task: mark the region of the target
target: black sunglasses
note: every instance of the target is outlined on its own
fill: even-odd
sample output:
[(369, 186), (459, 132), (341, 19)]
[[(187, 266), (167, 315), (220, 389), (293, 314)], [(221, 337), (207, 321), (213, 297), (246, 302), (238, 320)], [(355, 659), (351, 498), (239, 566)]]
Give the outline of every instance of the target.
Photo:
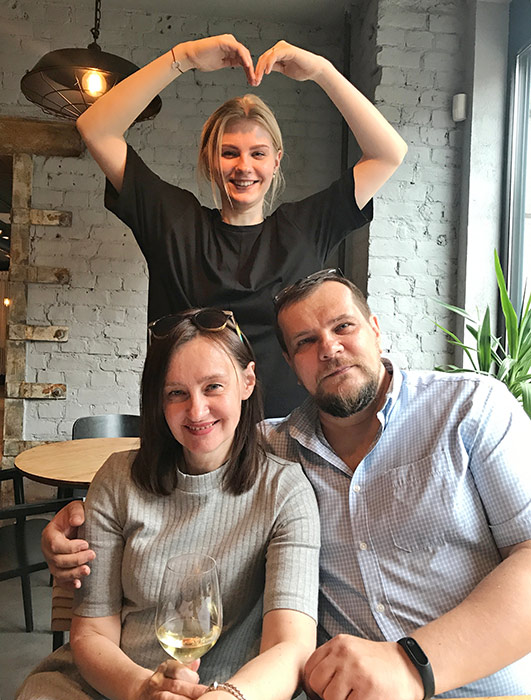
[(227, 326), (236, 333), (241, 341), (245, 344), (244, 336), (232, 312), (213, 308), (204, 308), (192, 314), (185, 313), (168, 315), (152, 322), (148, 326), (150, 342), (153, 339), (158, 340), (163, 339), (168, 336), (175, 326), (183, 320), (188, 319), (200, 330), (212, 332), (218, 332), (224, 330)]
[(312, 285), (312, 284), (325, 279), (345, 279), (343, 272), (338, 268), (330, 268), (328, 269), (320, 270), (300, 279), (294, 283), (282, 289), (278, 294), (274, 296), (273, 301), (274, 307), (277, 312), (287, 297), (296, 290)]

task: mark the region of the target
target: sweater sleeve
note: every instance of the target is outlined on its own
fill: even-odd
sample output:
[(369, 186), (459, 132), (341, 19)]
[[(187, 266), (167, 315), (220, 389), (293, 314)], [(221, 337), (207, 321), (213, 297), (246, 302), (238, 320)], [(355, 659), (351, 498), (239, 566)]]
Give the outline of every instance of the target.
[[(264, 613), (274, 609), (285, 608), (300, 611), (317, 620), (320, 530), (319, 525), (319, 517), (315, 495), (299, 464), (286, 463), (286, 468), (279, 473), (276, 482), (277, 494), (276, 515), (267, 548), (266, 561), (266, 579), (264, 595)], [(279, 462), (278, 458), (270, 458)]]
[(87, 540), (90, 546), (96, 553), (96, 558), (91, 564), (91, 575), (84, 580), (82, 588), (74, 592), (74, 614), (89, 617), (100, 617), (117, 614), (121, 611), (123, 595), (121, 577), (121, 571), (124, 546), (123, 524), (123, 497), (127, 498), (131, 486), (129, 477), (131, 452), (120, 452), (111, 455), (97, 473), (88, 491), (85, 503), (85, 521), (80, 536)]

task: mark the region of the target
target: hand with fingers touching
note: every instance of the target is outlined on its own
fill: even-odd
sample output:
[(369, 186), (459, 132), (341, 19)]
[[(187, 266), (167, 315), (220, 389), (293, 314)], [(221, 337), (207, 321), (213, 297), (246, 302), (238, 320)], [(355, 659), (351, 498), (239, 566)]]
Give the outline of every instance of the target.
[(213, 71), (227, 67), (241, 66), (244, 70), (250, 85), (255, 85), (254, 65), (249, 50), (231, 34), (225, 34), (187, 42), (181, 45), (184, 56), (183, 63), (186, 68), (190, 67), (206, 72)]
[(423, 686), (418, 673), (400, 646), (393, 642), (377, 642), (363, 639), (350, 635), (340, 634), (325, 643), (312, 654), (305, 667), (305, 684), (311, 696), (317, 695), (325, 700), (376, 700), (422, 700), (424, 693)]
[(313, 80), (319, 75), (322, 70), (324, 65), (329, 62), (323, 57), (293, 45), (283, 40), (281, 40), (259, 57), (255, 70), (256, 78), (256, 85), (259, 85), (264, 75), (268, 75), (273, 71), (279, 72), (297, 81)]
[(94, 551), (90, 549), (86, 540), (76, 539), (78, 527), (85, 521), (84, 507), (82, 501), (73, 501), (59, 511), (51, 522), (47, 525), (42, 534), (41, 541), (41, 547), (51, 573), (58, 584), (65, 588), (81, 588), (81, 579), (90, 574), (90, 569), (88, 565), (96, 556)]

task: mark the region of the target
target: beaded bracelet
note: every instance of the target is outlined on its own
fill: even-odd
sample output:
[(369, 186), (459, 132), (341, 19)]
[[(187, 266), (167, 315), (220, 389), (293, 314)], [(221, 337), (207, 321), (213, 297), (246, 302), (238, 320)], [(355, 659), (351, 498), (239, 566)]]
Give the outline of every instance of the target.
[(174, 52), (174, 47), (172, 47), (171, 50), (173, 60), (171, 64), (171, 69), (179, 71), (180, 75), (184, 74), (184, 72), (180, 67), (180, 63), (176, 60)]
[(220, 690), (225, 691), (231, 694), (239, 700), (246, 700), (245, 696), (241, 692), (238, 688), (229, 682), (225, 682), (219, 683), (215, 680), (211, 685), (210, 684), (205, 692)]

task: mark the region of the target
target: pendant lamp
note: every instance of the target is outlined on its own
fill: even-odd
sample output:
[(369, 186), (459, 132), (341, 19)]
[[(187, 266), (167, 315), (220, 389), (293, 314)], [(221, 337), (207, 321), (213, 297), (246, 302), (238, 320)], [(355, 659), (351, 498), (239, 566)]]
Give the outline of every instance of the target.
[[(123, 58), (103, 51), (97, 42), (101, 16), (101, 0), (95, 0), (95, 12), (94, 27), (90, 30), (95, 40), (85, 49), (68, 48), (52, 51), (46, 54), (40, 59), (32, 70), (26, 72), (21, 81), (21, 91), (28, 100), (40, 106), (44, 112), (66, 119), (74, 120), (102, 95), (123, 79), (138, 70), (138, 66)], [(142, 121), (156, 117), (163, 103), (157, 95), (138, 117), (135, 121)]]

